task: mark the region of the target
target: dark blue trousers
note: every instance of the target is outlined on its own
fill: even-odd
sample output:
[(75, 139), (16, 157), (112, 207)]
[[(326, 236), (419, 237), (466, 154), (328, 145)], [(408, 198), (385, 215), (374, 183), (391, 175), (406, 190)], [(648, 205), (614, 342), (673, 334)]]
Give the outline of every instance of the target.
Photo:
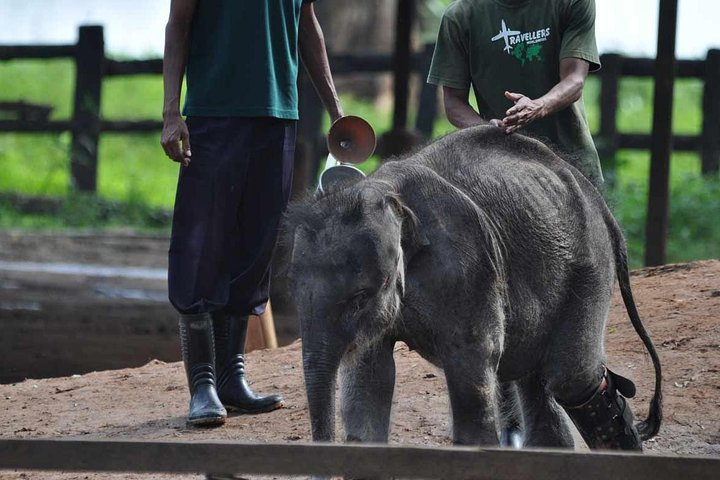
[(269, 297), (270, 263), (282, 215), (290, 195), (295, 144), (296, 122), (266, 117), (251, 118), (239, 117), (218, 118), (212, 117), (189, 117), (187, 121), (193, 158), (189, 167), (181, 167), (177, 188), (169, 254), (169, 299), (178, 312), (187, 314), (212, 312), (222, 310), (240, 315), (263, 313)]

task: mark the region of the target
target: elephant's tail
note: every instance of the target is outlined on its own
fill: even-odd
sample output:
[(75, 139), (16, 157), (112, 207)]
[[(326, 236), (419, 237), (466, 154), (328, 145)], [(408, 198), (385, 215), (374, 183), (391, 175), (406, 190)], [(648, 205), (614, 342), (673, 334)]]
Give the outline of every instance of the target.
[(609, 222), (609, 228), (614, 246), (616, 265), (616, 272), (622, 297), (631, 322), (635, 330), (641, 339), (651, 357), (655, 372), (655, 387), (647, 418), (636, 425), (641, 439), (646, 440), (652, 438), (658, 433), (662, 420), (662, 376), (660, 360), (654, 345), (640, 318), (633, 296), (630, 284), (626, 244), (619, 227), (610, 215)]

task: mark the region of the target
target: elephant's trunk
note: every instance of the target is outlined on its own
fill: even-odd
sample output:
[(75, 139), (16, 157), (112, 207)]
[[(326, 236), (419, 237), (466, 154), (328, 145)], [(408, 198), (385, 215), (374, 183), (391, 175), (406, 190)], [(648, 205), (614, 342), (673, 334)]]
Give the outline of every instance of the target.
[(321, 332), (316, 335), (303, 334), (303, 362), (307, 397), (311, 423), (313, 442), (330, 442), (334, 441), (335, 421), (335, 395), (337, 371), (343, 354), (347, 345), (337, 345), (327, 339), (326, 332)]

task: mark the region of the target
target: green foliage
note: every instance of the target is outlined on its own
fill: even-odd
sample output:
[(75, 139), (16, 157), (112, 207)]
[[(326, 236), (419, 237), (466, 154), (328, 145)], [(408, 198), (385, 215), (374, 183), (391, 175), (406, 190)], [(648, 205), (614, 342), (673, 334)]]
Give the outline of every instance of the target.
[(89, 194), (73, 193), (57, 202), (49, 202), (45, 208), (35, 212), (20, 211), (12, 198), (0, 197), (0, 229), (16, 228), (35, 230), (64, 230), (69, 228), (74, 230), (121, 229), (131, 228), (137, 231), (169, 231), (171, 218), (168, 209), (150, 207), (145, 203), (135, 201), (115, 202), (104, 200)]
[[(720, 258), (720, 223), (715, 220), (720, 217), (720, 177), (705, 178), (694, 176), (676, 177), (671, 187), (667, 256), (670, 262), (683, 262), (699, 259)], [(625, 232), (631, 265), (634, 268), (641, 266), (644, 259), (645, 226), (648, 191), (647, 183), (641, 184), (633, 181), (624, 183), (608, 193), (608, 201), (615, 216)]]
[(424, 43), (429, 42), (434, 42), (436, 38), (443, 12), (451, 2), (451, 0), (426, 0), (421, 2), (420, 9), (421, 31), (421, 39)]
[(74, 73), (74, 68), (71, 60), (13, 60), (15, 61), (0, 62), (0, 101), (17, 101), (22, 100), (33, 103), (52, 105), (54, 109), (51, 115), (51, 119), (66, 119), (70, 117), (73, 99)]
[(69, 180), (69, 163), (70, 135), (66, 133), (60, 134), (19, 134), (0, 134), (0, 185), (0, 192), (15, 192), (33, 195), (64, 195), (67, 191), (67, 187)]
[(162, 103), (163, 95), (161, 78), (157, 75), (139, 75), (130, 77), (111, 77), (104, 80), (102, 94), (102, 115), (108, 119), (127, 119), (134, 120), (158, 118), (162, 110)]
[(174, 201), (176, 184), (179, 171), (179, 164), (171, 161), (166, 157), (160, 146), (159, 134), (107, 134), (102, 136), (100, 144), (100, 155), (98, 174), (98, 189), (103, 198), (124, 202), (146, 204), (153, 207), (171, 207)]
[[(159, 133), (146, 134), (102, 134), (99, 147), (98, 190), (102, 199), (133, 204), (146, 204), (150, 207), (169, 207), (173, 203), (178, 166), (166, 158), (159, 144)], [(69, 133), (55, 134), (0, 134), (0, 192), (20, 193), (29, 195), (64, 196), (69, 194), (69, 161), (70, 137)], [(74, 79), (73, 64), (68, 60), (36, 61), (25, 60), (0, 63), (0, 101), (15, 101), (19, 100), (55, 106), (51, 118), (56, 119), (68, 119), (71, 115)], [(159, 76), (142, 75), (123, 78), (108, 78), (103, 85), (101, 112), (105, 119), (139, 119), (158, 118), (162, 107), (162, 82)]]

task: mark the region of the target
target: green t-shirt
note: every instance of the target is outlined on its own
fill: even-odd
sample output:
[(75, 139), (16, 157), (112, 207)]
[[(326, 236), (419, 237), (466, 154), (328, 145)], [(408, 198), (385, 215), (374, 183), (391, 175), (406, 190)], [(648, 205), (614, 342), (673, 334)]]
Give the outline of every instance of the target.
[[(560, 81), (559, 70), (560, 60), (564, 58), (578, 58), (588, 61), (592, 71), (600, 68), (595, 36), (595, 0), (457, 0), (446, 9), (442, 20), (428, 81), (434, 84), (460, 89), (467, 89), (472, 85), (478, 102), (479, 112), (484, 119), (502, 119), (513, 103), (504, 96), (505, 91), (520, 93), (532, 98), (542, 97)], [(529, 132), (549, 139), (565, 158), (597, 185), (603, 182), (598, 154), (589, 131), (582, 98), (569, 107), (525, 127)]]
[(194, 14), (186, 73), (187, 91), (184, 114), (192, 116), (255, 116), (298, 119), (297, 75), (298, 71), (298, 31), (301, 6), (313, 0), (199, 0)]

